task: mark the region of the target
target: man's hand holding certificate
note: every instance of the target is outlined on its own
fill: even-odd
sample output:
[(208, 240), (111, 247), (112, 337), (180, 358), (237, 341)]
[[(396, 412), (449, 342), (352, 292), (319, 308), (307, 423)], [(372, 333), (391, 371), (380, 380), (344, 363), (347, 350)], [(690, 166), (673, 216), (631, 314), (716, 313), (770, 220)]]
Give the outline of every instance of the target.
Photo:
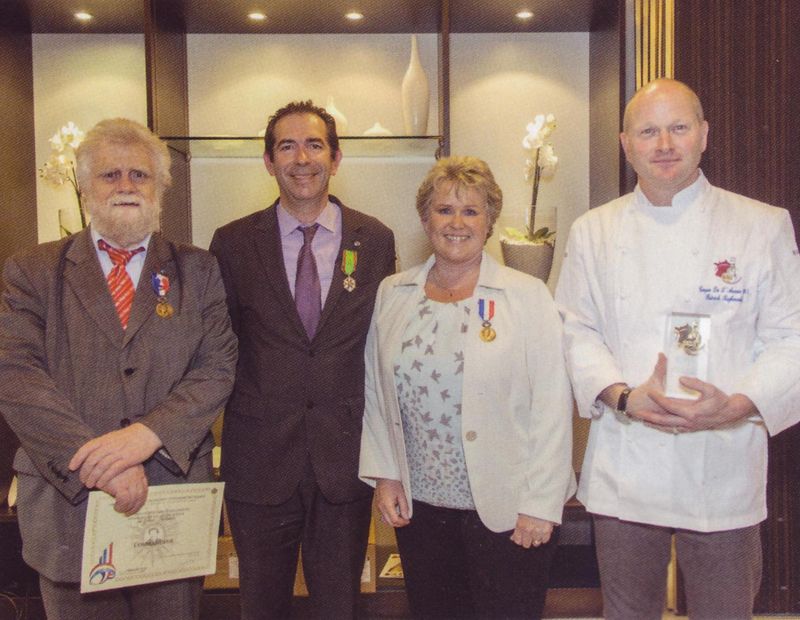
[(127, 516), (114, 511), (114, 498), (100, 490), (89, 494), (85, 526), (81, 581), (81, 592), (83, 593), (211, 574), (216, 570), (216, 553), (224, 483), (163, 485), (150, 487), (145, 505), (135, 514)]

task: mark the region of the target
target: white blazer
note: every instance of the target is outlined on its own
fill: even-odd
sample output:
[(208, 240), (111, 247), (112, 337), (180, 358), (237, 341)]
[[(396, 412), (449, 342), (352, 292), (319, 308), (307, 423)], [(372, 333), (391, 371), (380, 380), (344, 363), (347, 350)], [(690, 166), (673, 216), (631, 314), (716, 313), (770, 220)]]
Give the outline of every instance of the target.
[[(464, 358), (461, 435), (473, 499), (482, 523), (495, 532), (512, 530), (520, 513), (560, 523), (564, 504), (576, 490), (572, 465), (572, 397), (563, 358), (561, 322), (547, 287), (538, 279), (500, 265), (484, 252), (470, 316)], [(378, 478), (400, 480), (413, 511), (402, 423), (396, 391), (393, 368), (406, 328), (412, 317), (434, 260), (433, 256), (424, 264), (385, 279), (379, 288), (365, 352), (366, 368), (365, 408), (359, 474), (364, 481), (374, 486)], [(480, 298), (494, 301), (495, 315), (491, 322), (498, 336), (490, 343), (479, 338), (482, 323), (477, 306)]]

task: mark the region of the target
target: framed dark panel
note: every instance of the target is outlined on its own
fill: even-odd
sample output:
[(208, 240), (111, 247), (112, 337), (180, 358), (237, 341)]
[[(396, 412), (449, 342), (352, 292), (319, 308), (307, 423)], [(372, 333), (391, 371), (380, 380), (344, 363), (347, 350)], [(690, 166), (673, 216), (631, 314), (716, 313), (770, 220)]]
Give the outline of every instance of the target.
[[(793, 217), (796, 234), (800, 223), (800, 28), (800, 3), (794, 0), (675, 0), (676, 14), (675, 74), (698, 92), (710, 125), (708, 146), (701, 165), (711, 182), (726, 189), (788, 209)], [(768, 487), (768, 518), (762, 529), (764, 568), (761, 590), (756, 602), (756, 612), (781, 613), (800, 613), (800, 471), (800, 429), (795, 427), (770, 440)]]
[(621, 118), (625, 95), (625, 1), (599, 2), (594, 10), (590, 37), (590, 207), (596, 207), (617, 197), (628, 190), (623, 184), (624, 162), (618, 136), (621, 128)]
[[(184, 3), (179, 0), (145, 0), (146, 11), (145, 22), (145, 34), (148, 125), (156, 133), (162, 136), (183, 136), (189, 134), (187, 59)], [(190, 172), (188, 156), (180, 151), (172, 150), (172, 185), (165, 194), (162, 207), (162, 230), (171, 240), (192, 243)]]
[[(36, 166), (33, 136), (34, 131), (32, 60), (32, 43), (27, 12), (22, 3), (9, 2), (0, 7), (0, 73), (3, 77), (3, 85), (0, 89), (0, 109), (4, 110), (0, 118), (0, 177), (0, 208), (3, 214), (3, 225), (0, 229), (0, 266), (14, 252), (37, 244)], [(13, 474), (11, 466), (17, 445), (16, 438), (0, 417), (0, 507), (3, 503)]]

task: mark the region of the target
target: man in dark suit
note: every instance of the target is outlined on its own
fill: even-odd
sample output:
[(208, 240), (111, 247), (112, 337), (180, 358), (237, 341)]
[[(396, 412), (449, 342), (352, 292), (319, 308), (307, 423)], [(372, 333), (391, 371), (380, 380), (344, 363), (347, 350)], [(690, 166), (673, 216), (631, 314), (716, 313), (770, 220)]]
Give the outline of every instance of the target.
[(223, 433), (222, 468), (234, 541), (239, 559), (243, 618), (288, 617), (298, 552), (301, 543), (305, 576), (315, 614), (329, 618), (354, 617), (370, 522), (372, 490), (357, 478), (364, 386), (364, 345), (378, 283), (395, 270), (394, 234), (376, 219), (350, 209), (328, 193), (329, 178), (335, 174), (342, 158), (333, 117), (310, 102), (290, 103), (270, 118), (265, 137), (265, 166), (278, 182), (280, 197), (271, 207), (217, 229), (210, 247), (220, 262), (234, 328), (241, 342), (235, 389), (226, 409)]
[(19, 476), (18, 513), (25, 561), (38, 571), (46, 613), (51, 620), (96, 618), (135, 619), (164, 618), (197, 619), (202, 579), (189, 579), (80, 595), (79, 587), (86, 498), (89, 489), (101, 489), (116, 498), (116, 511), (135, 514), (146, 501), (148, 485), (210, 481), (212, 439), (208, 430), (232, 389), (237, 347), (226, 307), (224, 290), (216, 261), (206, 251), (166, 241), (158, 232), (161, 196), (170, 181), (168, 148), (144, 126), (125, 119), (104, 120), (89, 132), (76, 152), (78, 181), (91, 226), (78, 234), (30, 249), (8, 260), (4, 269), (5, 290), (0, 311), (0, 410), (21, 442), (14, 464)]

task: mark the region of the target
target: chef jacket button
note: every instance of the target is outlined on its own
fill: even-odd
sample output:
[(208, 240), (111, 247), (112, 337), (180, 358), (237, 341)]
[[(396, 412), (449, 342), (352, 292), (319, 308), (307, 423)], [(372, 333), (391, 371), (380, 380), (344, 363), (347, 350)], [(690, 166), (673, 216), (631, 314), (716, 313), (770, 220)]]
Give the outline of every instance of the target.
[(468, 431), (465, 436), (466, 440), (471, 442), (476, 440), (477, 438), (477, 432), (473, 431)]
[(130, 376), (135, 373), (135, 368), (132, 368), (128, 367), (130, 368), (125, 368), (124, 371), (125, 376)]
[(309, 410), (314, 408), (314, 401), (310, 400), (309, 399), (306, 403), (306, 408), (309, 409)]

